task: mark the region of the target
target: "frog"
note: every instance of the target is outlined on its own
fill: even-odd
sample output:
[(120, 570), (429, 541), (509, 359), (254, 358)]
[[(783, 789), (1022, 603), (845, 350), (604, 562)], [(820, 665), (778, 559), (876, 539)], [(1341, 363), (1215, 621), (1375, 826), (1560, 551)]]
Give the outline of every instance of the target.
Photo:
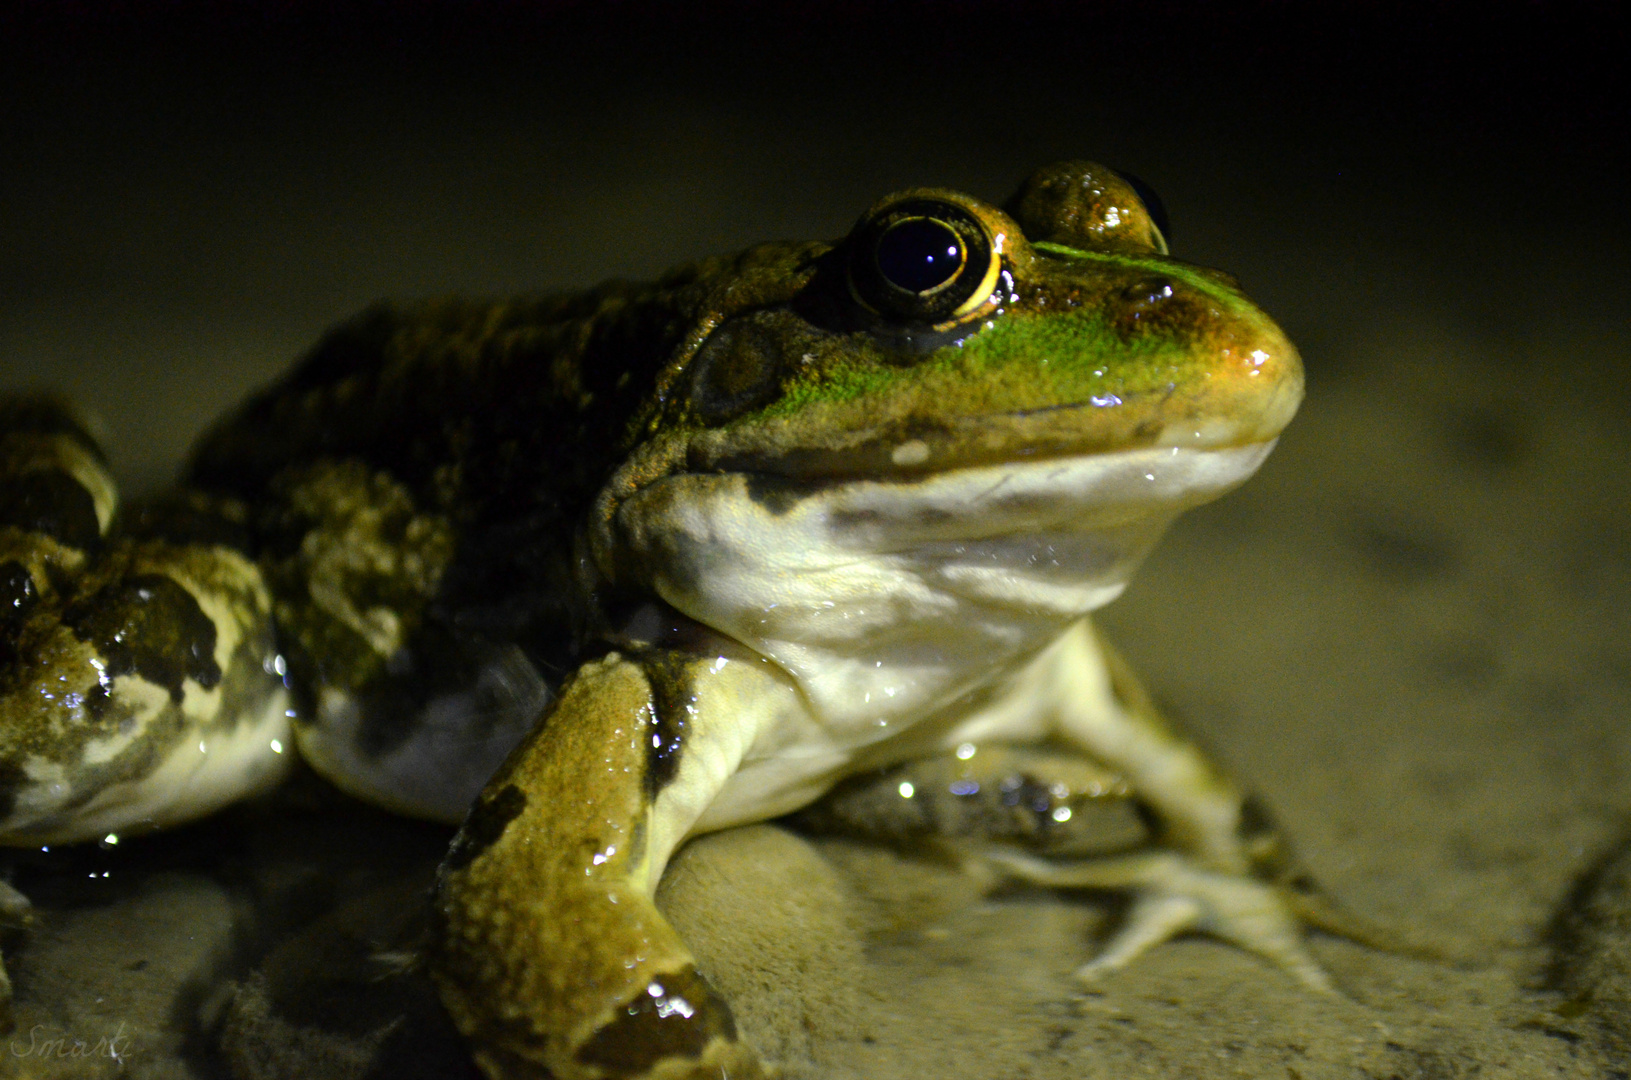
[[(880, 198), (840, 240), (769, 243), (684, 265), (648, 283), (612, 281), (583, 292), (379, 304), (328, 333), (289, 373), (222, 419), (195, 445), (176, 488), (124, 507), (90, 427), (68, 402), (41, 394), (0, 397), (0, 842), (19, 847), (83, 842), (174, 826), (278, 785), (297, 756), (344, 793), (399, 813), (458, 825), (429, 900), (428, 970), (480, 1070), (495, 1080), (668, 1080), (775, 1076), (653, 900), (668, 859), (693, 836), (795, 814), (847, 793), (846, 826), (897, 840), (954, 832), (966, 857), (1022, 882), (1128, 893), (1127, 917), (1076, 976), (1099, 981), (1176, 935), (1201, 930), (1259, 955), (1316, 993), (1333, 987), (1304, 940), (1309, 928), (1339, 929), (1262, 808), (1168, 719), (1093, 622), (1176, 515), (1229, 492), (1256, 471), (1298, 409), (1305, 382), (1298, 350), (1230, 275), (1177, 260), (1138, 185), (1105, 165), (1071, 160), (1039, 168), (1000, 206), (948, 188), (914, 187)], [(1136, 806), (1143, 831), (1110, 849), (1071, 854), (1050, 847), (1054, 827), (1100, 795)], [(949, 782), (958, 797), (986, 788), (983, 812), (964, 815), (913, 797)]]

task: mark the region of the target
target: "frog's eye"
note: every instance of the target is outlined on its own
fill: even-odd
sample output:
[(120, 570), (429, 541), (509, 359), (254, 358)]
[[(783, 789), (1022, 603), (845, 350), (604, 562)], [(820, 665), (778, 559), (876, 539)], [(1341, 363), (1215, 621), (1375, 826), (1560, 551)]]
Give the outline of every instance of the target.
[(955, 323), (980, 310), (991, 296), (999, 279), (1003, 260), (986, 226), (960, 205), (932, 198), (909, 198), (886, 206), (864, 218), (851, 235), (848, 270), (851, 290), (857, 300), (875, 313), (903, 321), (933, 325)]

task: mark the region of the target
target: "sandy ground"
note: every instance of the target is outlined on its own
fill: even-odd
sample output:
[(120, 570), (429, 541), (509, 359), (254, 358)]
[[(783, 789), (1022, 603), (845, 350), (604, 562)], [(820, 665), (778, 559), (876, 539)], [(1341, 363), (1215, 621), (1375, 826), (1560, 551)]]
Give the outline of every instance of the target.
[[(1200, 937), (1168, 943), (1090, 992), (1070, 978), (1119, 913), (1112, 899), (1013, 889), (992, 891), (938, 861), (761, 826), (706, 839), (681, 853), (663, 897), (751, 1038), (795, 1080), (1148, 1076), (1314, 1078), (1623, 1077), (1631, 1067), (1631, 884), (1623, 853), (1631, 801), (1631, 468), (1630, 348), (1622, 226), (1549, 209), (1536, 227), (1422, 147), (1351, 132), (1315, 146), (1258, 125), (1192, 117), (1141, 126), (1111, 107), (950, 141), (790, 112), (789, 95), (614, 95), (550, 112), (563, 93), (494, 114), (488, 92), (402, 100), (364, 78), (321, 110), (290, 81), (297, 123), (268, 113), (230, 139), (205, 120), (153, 121), (173, 90), (137, 91), (131, 108), (165, 139), (120, 134), (112, 89), (91, 81), (96, 117), (39, 142), (26, 179), (12, 181), (0, 326), (0, 383), (62, 386), (103, 415), (114, 461), (135, 489), (159, 484), (208, 417), (274, 374), (324, 327), (377, 296), (572, 286), (778, 235), (835, 235), (882, 191), (937, 180), (1000, 199), (1027, 167), (1063, 154), (1105, 155), (1159, 180), (1178, 219), (1177, 253), (1234, 271), (1305, 349), (1309, 401), (1260, 475), (1236, 494), (1183, 518), (1103, 621), (1175, 716), (1270, 807), (1323, 887), (1362, 916), (1443, 948), (1454, 960), (1429, 963), (1316, 935), (1311, 946), (1343, 993), (1318, 999), (1253, 957)], [(456, 1076), (460, 1057), (422, 983), (378, 969), (375, 952), (413, 946), (412, 901), (448, 836), (347, 804), (308, 778), (270, 800), (175, 834), (103, 850), (19, 854), (13, 878), (40, 906), (40, 928), (8, 942), (20, 1025), (0, 1046), (0, 1076), (142, 1078)]]

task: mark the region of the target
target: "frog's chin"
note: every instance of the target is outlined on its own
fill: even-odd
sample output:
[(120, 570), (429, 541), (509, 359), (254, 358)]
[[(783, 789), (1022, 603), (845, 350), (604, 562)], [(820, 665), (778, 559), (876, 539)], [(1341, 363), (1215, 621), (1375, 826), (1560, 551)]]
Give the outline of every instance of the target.
[(672, 473), (641, 487), (615, 507), (598, 543), (622, 579), (637, 578), (671, 606), (778, 664), (798, 682), (818, 714), (831, 724), (878, 723), (936, 707), (1045, 644), (1090, 611), (1113, 600), (1173, 516), (1236, 486), (1257, 469), (1273, 442), (1206, 450), (1166, 447), (965, 467), (916, 477), (811, 481), (744, 473)]

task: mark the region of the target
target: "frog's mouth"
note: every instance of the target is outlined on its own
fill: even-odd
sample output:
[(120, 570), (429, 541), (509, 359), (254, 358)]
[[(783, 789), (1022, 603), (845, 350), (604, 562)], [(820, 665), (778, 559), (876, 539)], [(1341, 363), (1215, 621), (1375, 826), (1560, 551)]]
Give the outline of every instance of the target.
[(1290, 421), (1302, 398), (1301, 378), (1282, 380), (1248, 401), (1196, 400), (1177, 391), (1123, 398), (1118, 396), (983, 415), (940, 418), (915, 415), (819, 428), (805, 420), (765, 421), (688, 434), (681, 467), (687, 471), (759, 473), (812, 482), (873, 478), (912, 479), (955, 469), (1143, 450), (1214, 450), (1270, 443)]
[[(836, 522), (859, 493), (886, 493), (866, 513), (887, 518), (885, 502), (950, 523), (935, 539), (959, 540), (1021, 533), (1068, 519), (1077, 530), (1122, 517), (1168, 520), (1189, 506), (1213, 499), (1251, 475), (1300, 403), (1302, 386), (1300, 376), (1262, 388), (1244, 409), (1239, 400), (1187, 399), (1175, 392), (1126, 401), (1074, 403), (972, 416), (927, 417), (920, 412), (875, 424), (833, 427), (794, 417), (661, 435), (634, 452), (602, 490), (591, 513), (589, 538), (594, 561), (613, 582), (642, 583), (662, 558), (660, 534), (694, 517), (686, 499), (710, 506), (707, 533), (724, 548), (732, 547), (736, 534), (764, 527), (759, 547), (794, 545), (787, 529), (795, 508), (818, 508)], [(1026, 497), (1020, 517), (998, 512), (985, 491), (1018, 492), (1020, 477), (1055, 477), (1068, 474), (1072, 480)], [(724, 509), (735, 503), (759, 508), (780, 521), (761, 524)]]

